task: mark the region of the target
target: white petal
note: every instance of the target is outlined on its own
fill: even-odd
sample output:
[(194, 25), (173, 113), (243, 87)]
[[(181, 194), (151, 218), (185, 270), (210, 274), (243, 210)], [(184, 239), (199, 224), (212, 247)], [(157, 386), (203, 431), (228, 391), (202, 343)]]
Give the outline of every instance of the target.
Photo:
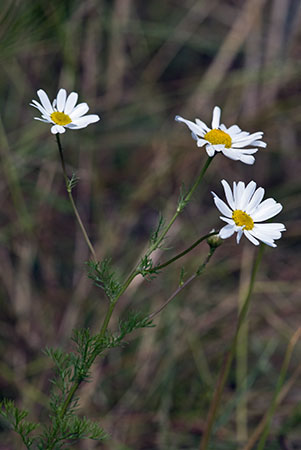
[(235, 140), (232, 140), (232, 147), (235, 148), (243, 148), (250, 145), (253, 145), (254, 140), (252, 139), (247, 138), (247, 139), (239, 141)]
[(64, 127), (59, 125), (55, 125), (51, 127), (51, 132), (54, 134), (60, 133), (61, 134), (66, 132), (64, 131), (66, 131)]
[(80, 104), (76, 106), (70, 114), (70, 118), (71, 118), (73, 122), (73, 120), (78, 118), (82, 116), (88, 112), (89, 108), (90, 107), (86, 104), (88, 103), (80, 103)]
[(208, 141), (204, 139), (197, 139), (197, 146), (200, 147), (201, 147), (208, 143)]
[(243, 131), (239, 130), (241, 131), (239, 131), (235, 134), (232, 137), (232, 141), (236, 142), (237, 141), (243, 138), (247, 138), (250, 134), (249, 132)]
[(253, 212), (257, 207), (261, 201), (264, 195), (265, 191), (262, 187), (259, 187), (255, 192), (249, 204), (246, 209), (246, 213), (250, 215), (252, 215)]
[(44, 107), (43, 106), (35, 100), (32, 100), (32, 103), (30, 103), (30, 106), (32, 106), (37, 109), (43, 114), (48, 114)]
[(223, 144), (213, 144), (212, 146), (215, 151), (218, 152), (223, 151), (225, 147), (225, 145)]
[(245, 183), (241, 181), (239, 181), (236, 186), (236, 189), (234, 193), (234, 197), (235, 209), (242, 209), (242, 200), (245, 189)]
[(65, 107), (66, 99), (66, 90), (64, 89), (60, 89), (58, 93), (56, 98), (57, 102), (57, 108), (59, 112), (63, 112)]
[(241, 200), (241, 209), (245, 211), (254, 192), (256, 188), (256, 184), (254, 181), (250, 181), (252, 182), (249, 182), (244, 191)]
[(258, 239), (272, 242), (274, 239), (278, 239), (281, 237), (281, 233), (277, 232), (274, 235), (279, 237), (274, 237), (273, 233), (269, 232), (267, 232), (260, 227), (261, 224), (256, 225), (258, 226), (254, 226), (254, 227), (251, 231), (250, 229), (250, 233), (258, 238)]
[(262, 241), (265, 243), (265, 244), (271, 247), (276, 248), (277, 246), (274, 242), (272, 243)]
[(250, 165), (254, 164), (255, 160), (255, 158), (251, 155), (244, 155), (242, 154), (239, 159), (242, 162), (246, 164)]
[(47, 123), (51, 123), (49, 120), (36, 117), (33, 118), (36, 120), (37, 120)]
[(242, 130), (236, 125), (234, 125), (228, 128), (225, 127), (226, 130), (222, 130), (225, 131), (232, 137), (239, 133)]
[(196, 135), (200, 137), (203, 137), (205, 133), (203, 129), (204, 128), (202, 128), (194, 123), (194, 122), (185, 119), (180, 116), (177, 115), (175, 118), (176, 121), (185, 123), (192, 132)]
[(268, 147), (267, 146), (267, 143), (266, 143), (262, 141), (255, 141), (251, 144), (254, 145), (258, 146), (264, 148)]
[(51, 120), (50, 114), (49, 116), (46, 112), (45, 114), (42, 114), (41, 117), (46, 120), (50, 122), (51, 123), (53, 123), (52, 118)]
[(232, 219), (221, 216), (220, 215), (220, 219), (227, 223), (232, 225), (235, 226), (236, 226), (234, 220)]
[(276, 239), (280, 239), (282, 235), (280, 230), (266, 229), (262, 227), (267, 224), (255, 224), (252, 230), (255, 233), (265, 239), (272, 240)]
[(222, 151), (223, 154), (227, 157), (233, 160), (239, 160), (240, 155), (239, 154), (237, 150), (230, 148), (228, 148), (224, 147)]
[(78, 94), (75, 92), (71, 92), (68, 97), (66, 101), (64, 112), (65, 114), (69, 115), (73, 110), (77, 102), (78, 98)]
[(235, 227), (232, 225), (229, 224), (225, 226), (220, 230), (219, 235), (222, 239), (225, 239), (231, 236), (232, 236), (235, 231)]
[(236, 196), (237, 186), (236, 182), (233, 182), (233, 191), (232, 189), (233, 194), (233, 198), (235, 206), (235, 209), (237, 209), (235, 202)]
[(240, 154), (243, 155), (248, 155), (256, 153), (258, 150), (258, 148), (252, 148), (248, 149), (245, 148), (241, 149), (240, 150)]
[[(258, 207), (256, 211), (256, 213), (259, 208), (263, 209), (266, 208), (267, 208), (271, 206), (276, 205), (276, 200), (272, 198), (267, 198), (269, 199), (266, 199), (258, 205)], [(254, 212), (255, 214), (255, 211)]]
[(252, 236), (249, 232), (248, 230), (244, 230), (244, 234), (251, 242), (252, 243), (257, 246), (258, 244), (259, 246), (259, 241)]
[(212, 125), (212, 129), (216, 129), (218, 128), (220, 124), (221, 110), (218, 106), (215, 106), (213, 112)]
[(38, 95), (42, 105), (45, 110), (50, 114), (53, 112), (53, 109), (49, 99), (45, 91), (41, 89), (37, 91), (37, 95)]
[(249, 233), (253, 236), (254, 236), (261, 241), (266, 244), (272, 247), (276, 247), (276, 244), (275, 244), (273, 239), (265, 235), (261, 235), (257, 230), (256, 232), (253, 230), (249, 230)]
[(281, 223), (266, 223), (264, 224), (260, 224), (253, 226), (255, 227), (259, 227), (263, 230), (268, 232), (273, 231), (286, 231), (285, 225)]
[(243, 228), (240, 228), (237, 233), (236, 239), (237, 243), (238, 245), (243, 234), (244, 230)]
[(254, 221), (255, 222), (259, 222), (270, 219), (271, 218), (278, 214), (283, 208), (281, 204), (279, 203), (274, 204), (276, 205), (272, 205), (266, 208), (261, 208), (261, 204), (258, 208), (253, 214), (252, 217)]
[(195, 121), (198, 126), (204, 130), (204, 132), (206, 132), (210, 131), (209, 127), (202, 121), (200, 119), (196, 118)]
[(210, 157), (214, 156), (215, 152), (214, 147), (211, 145), (207, 145), (206, 147), (206, 151), (209, 157)]
[(223, 215), (227, 217), (232, 218), (232, 212), (225, 202), (220, 199), (213, 191), (212, 193), (214, 197), (214, 201), (216, 206)]
[(94, 123), (100, 120), (100, 118), (99, 116), (95, 114), (90, 114), (92, 115), (87, 115), (73, 120), (72, 124), (70, 124), (70, 128), (75, 128), (73, 129), (79, 128), (83, 128), (87, 126), (92, 123)]
[(235, 208), (234, 200), (233, 198), (232, 191), (229, 185), (226, 180), (222, 180), (221, 183), (224, 189), (225, 195), (228, 203), (230, 207), (234, 210)]
[(235, 139), (233, 139), (235, 143), (240, 143), (245, 144), (245, 142), (254, 142), (254, 141), (262, 138), (263, 134), (263, 132), (256, 132), (256, 133), (244, 135), (241, 134), (235, 137)]
[(251, 140), (251, 142), (247, 142), (243, 143), (237, 142), (232, 141), (232, 143), (231, 147), (234, 149), (242, 149), (248, 145), (253, 145), (252, 142)]
[(242, 149), (250, 145), (254, 145), (252, 140), (250, 141), (240, 142), (236, 142), (232, 141), (232, 148)]

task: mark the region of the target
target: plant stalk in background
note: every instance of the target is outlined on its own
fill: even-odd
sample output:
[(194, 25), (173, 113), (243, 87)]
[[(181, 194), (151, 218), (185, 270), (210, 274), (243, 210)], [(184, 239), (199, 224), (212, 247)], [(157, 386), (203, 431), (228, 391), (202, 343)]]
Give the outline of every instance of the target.
[(260, 265), (264, 249), (264, 244), (261, 244), (254, 262), (250, 281), (248, 291), (239, 316), (235, 334), (231, 347), (224, 361), (217, 383), (207, 418), (204, 434), (201, 441), (200, 450), (207, 450), (213, 426), (221, 401), (223, 391), (235, 353), (238, 335), (247, 315), (257, 273)]

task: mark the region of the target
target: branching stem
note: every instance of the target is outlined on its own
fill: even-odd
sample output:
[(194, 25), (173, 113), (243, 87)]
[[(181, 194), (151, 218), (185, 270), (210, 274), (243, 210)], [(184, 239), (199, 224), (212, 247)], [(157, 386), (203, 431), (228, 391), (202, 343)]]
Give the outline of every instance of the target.
[(189, 247), (185, 250), (169, 260), (164, 263), (161, 264), (152, 268), (152, 272), (153, 271), (161, 270), (163, 268), (164, 268), (177, 260), (185, 255), (191, 251), (203, 241), (209, 237), (214, 235), (217, 234), (214, 230), (213, 232), (203, 236), (196, 241)]
[[(147, 251), (146, 256), (149, 257), (153, 251), (157, 249), (178, 216), (190, 200), (194, 192), (200, 183), (213, 158), (214, 157), (209, 157), (203, 167), (199, 175), (194, 184), (184, 198), (184, 206), (181, 208), (178, 207), (176, 212), (170, 221), (156, 240)], [(137, 265), (129, 275), (123, 284), (114, 301), (111, 301), (101, 327), (100, 333), (100, 337), (104, 337), (108, 327), (113, 312), (118, 301), (135, 277), (140, 273)], [(62, 148), (58, 135), (56, 135), (61, 158), (62, 166), (67, 189), (75, 214), (78, 220), (84, 236), (93, 256), (96, 260), (95, 252), (86, 232), (78, 213), (72, 197), (71, 189), (69, 189), (69, 182), (66, 171)], [(76, 380), (72, 386), (65, 401), (61, 411), (60, 417), (63, 417), (72, 401), (75, 394), (80, 385), (82, 380)], [(184, 283), (184, 285), (179, 288), (160, 310), (164, 308), (177, 294), (195, 278), (200, 275), (214, 252), (211, 247), (212, 254), (209, 254), (204, 262), (193, 276)], [(192, 250), (201, 241), (199, 240), (173, 260), (177, 259)], [(95, 357), (89, 361), (90, 367), (93, 364)], [(174, 261), (172, 261), (164, 264), (164, 267)], [(208, 235), (200, 239), (202, 240), (209, 236)]]
[(161, 312), (180, 292), (184, 289), (195, 279), (202, 274), (205, 268), (209, 262), (214, 253), (216, 249), (216, 247), (211, 247), (209, 252), (206, 258), (202, 264), (193, 275), (188, 278), (184, 283), (179, 286), (173, 294), (169, 297), (165, 303), (163, 303), (159, 309), (152, 313), (148, 316), (148, 319), (151, 319)]

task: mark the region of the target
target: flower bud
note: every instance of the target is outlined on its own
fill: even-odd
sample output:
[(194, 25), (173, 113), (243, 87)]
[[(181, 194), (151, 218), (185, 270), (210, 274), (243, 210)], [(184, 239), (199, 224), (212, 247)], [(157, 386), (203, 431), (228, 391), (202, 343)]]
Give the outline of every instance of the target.
[[(220, 238), (219, 233), (215, 233), (217, 234), (211, 235), (211, 236), (207, 238), (207, 242), (210, 247), (212, 248), (216, 248), (220, 246), (223, 242), (223, 240), (224, 239)], [(214, 231), (216, 230), (212, 230), (212, 232)]]

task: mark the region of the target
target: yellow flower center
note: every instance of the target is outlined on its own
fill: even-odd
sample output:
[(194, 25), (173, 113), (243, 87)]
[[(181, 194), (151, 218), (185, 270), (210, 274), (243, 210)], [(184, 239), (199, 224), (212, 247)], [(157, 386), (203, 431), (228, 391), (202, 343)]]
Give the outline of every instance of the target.
[(244, 226), (244, 229), (248, 230), (252, 230), (254, 226), (254, 224), (253, 220), (248, 214), (241, 210), (234, 210), (232, 214), (232, 217), (234, 221), (237, 226)]
[(63, 126), (68, 124), (72, 122), (71, 118), (66, 114), (62, 112), (56, 111), (50, 115), (50, 116), (53, 122), (54, 122), (59, 125)]
[(226, 148), (230, 148), (232, 143), (232, 141), (230, 135), (223, 131), (218, 129), (214, 129), (212, 130), (211, 130), (205, 134), (204, 138), (212, 144), (214, 145), (221, 144), (225, 145)]

